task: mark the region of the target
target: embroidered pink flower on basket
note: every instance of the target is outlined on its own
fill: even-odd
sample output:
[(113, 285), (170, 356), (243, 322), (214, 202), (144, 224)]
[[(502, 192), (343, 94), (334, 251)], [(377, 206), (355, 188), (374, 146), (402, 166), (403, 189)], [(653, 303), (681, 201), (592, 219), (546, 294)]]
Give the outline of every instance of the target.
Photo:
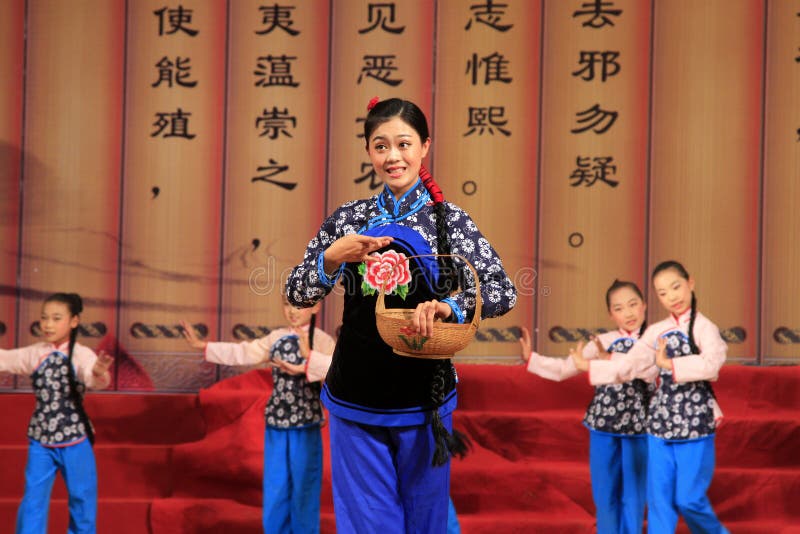
[(361, 289), (364, 295), (374, 295), (383, 287), (386, 295), (396, 294), (404, 300), (408, 293), (408, 285), (411, 279), (409, 264), (406, 255), (393, 250), (389, 250), (383, 253), (374, 253), (370, 255), (378, 259), (369, 263), (365, 262), (359, 265), (359, 272), (363, 277)]

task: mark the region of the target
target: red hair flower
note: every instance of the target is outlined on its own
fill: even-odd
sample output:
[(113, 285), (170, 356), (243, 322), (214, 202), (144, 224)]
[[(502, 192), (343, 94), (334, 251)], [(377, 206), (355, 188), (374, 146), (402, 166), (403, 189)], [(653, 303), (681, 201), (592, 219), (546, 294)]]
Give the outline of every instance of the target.
[(375, 96), (369, 102), (367, 106), (367, 111), (371, 111), (377, 104), (380, 100), (379, 101), (379, 97)]

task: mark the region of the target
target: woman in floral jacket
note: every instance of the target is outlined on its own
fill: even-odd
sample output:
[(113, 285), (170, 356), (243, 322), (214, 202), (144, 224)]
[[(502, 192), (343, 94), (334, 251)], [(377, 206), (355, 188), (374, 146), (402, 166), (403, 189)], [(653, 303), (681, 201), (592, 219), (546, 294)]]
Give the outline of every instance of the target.
[[(330, 413), (330, 437), (335, 512), (338, 532), (375, 533), (413, 533), (446, 532), (449, 486), (449, 454), (465, 452), (464, 444), (451, 431), (451, 417), (456, 405), (456, 375), (450, 360), (428, 360), (398, 356), (381, 338), (376, 328), (375, 309), (377, 291), (384, 285), (387, 307), (415, 308), (415, 316), (409, 339), (422, 344), (437, 320), (464, 323), (476, 312), (487, 318), (502, 315), (514, 306), (517, 294), (495, 251), (463, 209), (444, 201), (442, 193), (421, 163), (431, 145), (425, 115), (413, 103), (393, 98), (379, 103), (373, 98), (365, 124), (366, 147), (377, 176), (384, 180), (384, 191), (370, 198), (346, 203), (325, 220), (317, 235), (309, 243), (302, 263), (294, 269), (286, 285), (290, 303), (310, 307), (327, 295), (338, 281), (343, 284), (345, 301), (341, 331), (321, 397)], [(451, 259), (426, 257), (406, 260), (409, 255), (457, 253), (467, 258), (479, 274), (483, 306), (476, 311), (475, 282), (469, 272)], [(457, 278), (463, 278), (462, 291), (450, 295)]]

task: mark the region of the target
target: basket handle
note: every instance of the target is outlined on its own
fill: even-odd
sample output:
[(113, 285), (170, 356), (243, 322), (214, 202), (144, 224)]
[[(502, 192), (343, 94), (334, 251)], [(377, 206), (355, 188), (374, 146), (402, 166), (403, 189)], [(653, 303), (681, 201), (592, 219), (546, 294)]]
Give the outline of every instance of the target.
[[(419, 254), (421, 255), (406, 256), (405, 261), (416, 258), (427, 257), (453, 257), (461, 259), (471, 271), (475, 280), (476, 290), (476, 304), (471, 323), (472, 327), (477, 330), (480, 320), (482, 306), (482, 302), (480, 282), (478, 274), (476, 270), (472, 265), (467, 258), (459, 254)], [(385, 284), (383, 284), (379, 291), (376, 304), (376, 312), (381, 312), (385, 311), (385, 304), (384, 300), (385, 290)]]

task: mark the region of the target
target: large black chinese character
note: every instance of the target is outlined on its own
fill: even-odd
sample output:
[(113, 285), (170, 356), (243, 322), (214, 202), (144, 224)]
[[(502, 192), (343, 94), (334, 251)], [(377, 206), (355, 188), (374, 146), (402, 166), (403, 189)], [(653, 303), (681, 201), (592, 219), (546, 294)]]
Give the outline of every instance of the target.
[(611, 164), (613, 157), (583, 157), (577, 156), (576, 161), (577, 167), (569, 177), (572, 181), (571, 186), (576, 187), (581, 185), (592, 186), (598, 181), (605, 183), (611, 187), (616, 187), (620, 183), (608, 177), (616, 174), (617, 166)]
[(257, 57), (257, 65), (254, 74), (257, 78), (255, 84), (257, 87), (278, 86), (298, 87), (300, 82), (295, 82), (291, 70), (291, 61), (298, 58), (294, 56), (288, 56), (286, 54), (278, 56), (269, 55)]
[(607, 25), (614, 26), (614, 21), (609, 17), (619, 17), (622, 13), (622, 9), (611, 9), (613, 6), (613, 1), (593, 0), (594, 1), (583, 3), (581, 6), (584, 10), (578, 10), (573, 13), (572, 18), (588, 16), (590, 18), (583, 22), (582, 26), (587, 26), (596, 29), (602, 28)]
[(359, 29), (358, 33), (363, 34), (374, 30), (379, 26), (385, 31), (390, 33), (399, 34), (404, 31), (405, 26), (396, 27), (388, 26), (387, 23), (395, 23), (395, 2), (388, 2), (386, 3), (370, 3), (368, 6), (368, 22), (372, 25), (365, 28)]
[(398, 71), (397, 67), (393, 65), (393, 60), (397, 57), (394, 55), (365, 55), (363, 58), (365, 63), (357, 79), (357, 83), (360, 84), (364, 76), (373, 78), (394, 87), (402, 83), (403, 79), (394, 79), (390, 78), (393, 71)]
[(356, 135), (357, 138), (363, 139), (365, 136), (363, 128), (363, 123), (365, 123), (366, 117), (356, 117), (355, 121), (357, 125), (361, 122), (362, 126), (358, 128), (358, 131)]
[(477, 54), (473, 53), (472, 57), (467, 63), (466, 75), (471, 73), (471, 84), (476, 86), (479, 82), (479, 75), (482, 66), (483, 68), (483, 84), (487, 85), (491, 82), (511, 83), (512, 78), (508, 76), (508, 67), (509, 61), (500, 54), (496, 52), (491, 55), (479, 58)]
[(467, 136), (471, 135), (477, 131), (478, 135), (482, 135), (487, 130), (489, 134), (494, 135), (494, 129), (496, 129), (505, 136), (510, 136), (511, 132), (504, 128), (509, 120), (503, 120), (505, 112), (505, 106), (492, 106), (488, 107), (469, 107), (468, 131), (463, 136)]
[(361, 172), (364, 174), (354, 179), (354, 183), (359, 184), (369, 179), (369, 189), (374, 190), (380, 187), (382, 183), (377, 180), (377, 175), (373, 166), (371, 162), (361, 163)]
[(156, 64), (159, 74), (158, 78), (152, 85), (152, 87), (159, 87), (163, 82), (167, 84), (167, 87), (173, 87), (173, 83), (185, 87), (195, 87), (198, 81), (191, 81), (187, 79), (191, 74), (190, 58), (183, 58), (178, 55), (173, 63), (166, 55)]
[(506, 4), (496, 4), (491, 0), (487, 0), (486, 4), (476, 4), (469, 7), (473, 11), (472, 16), (465, 26), (465, 30), (470, 30), (473, 20), (477, 23), (483, 24), (501, 32), (505, 32), (512, 28), (514, 24), (500, 24), (501, 17), (505, 15), (505, 8), (509, 6)]
[(584, 111), (576, 113), (577, 122), (582, 125), (571, 130), (572, 133), (582, 133), (591, 130), (598, 134), (603, 134), (614, 124), (618, 116), (618, 112), (614, 111), (607, 111), (600, 108), (599, 104), (595, 104), (594, 106)]
[(179, 107), (176, 112), (170, 112), (156, 113), (157, 120), (152, 125), (157, 128), (151, 135), (152, 138), (160, 135), (165, 138), (172, 137), (179, 137), (189, 139), (193, 139), (197, 135), (188, 133), (188, 118), (192, 113), (184, 112)]
[[(795, 59), (796, 62), (800, 63), (800, 53)], [(800, 47), (798, 47), (798, 52), (800, 52)]]
[(609, 78), (619, 73), (621, 66), (617, 60), (620, 54), (618, 51), (580, 51), (579, 62), (583, 67), (571, 73), (574, 76), (580, 76), (583, 80), (590, 81), (594, 79), (596, 75), (596, 67), (599, 66), (601, 81), (604, 82)]
[(261, 129), (260, 137), (267, 136), (271, 139), (275, 139), (281, 134), (291, 138), (292, 136), (288, 130), (289, 127), (294, 128), (296, 125), (296, 117), (289, 115), (287, 107), (281, 112), (277, 107), (273, 106), (272, 110), (264, 109), (261, 116), (257, 117), (255, 123), (257, 129)]
[(262, 12), (262, 24), (267, 27), (261, 30), (255, 31), (256, 34), (263, 35), (271, 33), (275, 28), (279, 28), (283, 30), (288, 34), (292, 36), (297, 36), (300, 32), (292, 28), (294, 22), (291, 18), (291, 11), (296, 8), (293, 6), (280, 6), (277, 3), (271, 6), (259, 6), (258, 10)]
[(260, 181), (269, 183), (290, 191), (294, 189), (297, 185), (297, 183), (283, 182), (271, 179), (271, 177), (287, 171), (289, 170), (289, 165), (279, 165), (276, 160), (269, 158), (269, 164), (271, 165), (257, 167), (257, 172), (266, 174), (256, 176), (251, 179), (251, 184)]
[[(173, 34), (180, 30), (193, 37), (197, 35), (199, 31), (183, 26), (191, 23), (193, 10), (185, 9), (180, 5), (175, 9), (169, 9), (165, 7), (159, 10), (152, 12), (159, 17), (159, 36)], [(165, 30), (165, 16), (168, 23), (171, 29)]]

